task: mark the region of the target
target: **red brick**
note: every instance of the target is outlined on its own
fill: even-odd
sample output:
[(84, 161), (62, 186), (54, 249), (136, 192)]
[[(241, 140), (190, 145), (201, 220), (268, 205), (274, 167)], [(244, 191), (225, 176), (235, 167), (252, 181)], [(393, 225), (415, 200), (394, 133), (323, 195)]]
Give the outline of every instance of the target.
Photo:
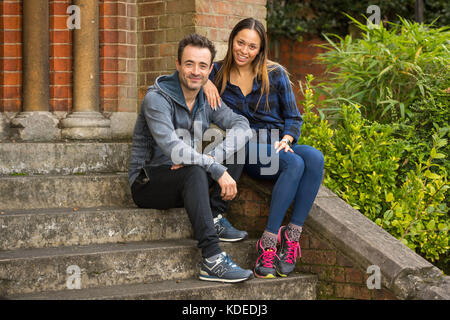
[(117, 98), (118, 96), (118, 90), (117, 86), (101, 86), (100, 91), (100, 96), (103, 98)]
[(50, 33), (50, 42), (53, 43), (71, 43), (72, 36), (72, 32), (68, 30), (55, 30), (51, 32)]
[(260, 214), (260, 204), (256, 201), (246, 201), (244, 207), (245, 211), (245, 215), (250, 216), (259, 216)]
[(6, 71), (21, 71), (22, 69), (22, 63), (21, 59), (3, 59), (3, 70)]
[(106, 71), (125, 71), (126, 69), (126, 63), (123, 62), (119, 64), (119, 59), (113, 58), (103, 58), (100, 60), (101, 70)]
[(21, 87), (17, 86), (5, 86), (7, 87), (3, 87), (3, 95), (2, 99), (10, 99), (19, 98), (21, 94)]
[(50, 7), (50, 15), (66, 15), (67, 17), (67, 9), (70, 5), (71, 4), (67, 3), (54, 2)]
[(50, 29), (57, 30), (67, 30), (67, 22), (68, 16), (52, 16), (50, 19)]
[[(3, 112), (17, 112), (21, 110), (21, 100), (20, 98), (12, 99), (3, 99), (2, 97), (2, 102), (0, 105), (0, 111)], [(5, 95), (1, 96), (4, 97), (4, 96)], [(0, 89), (1, 91), (1, 86)]]
[(59, 85), (64, 86), (71, 85), (72, 79), (72, 73), (70, 72), (51, 72), (50, 77), (50, 81), (52, 85)]
[(21, 57), (22, 55), (22, 46), (17, 44), (9, 45), (5, 44), (4, 46), (3, 44), (3, 57)]
[(336, 286), (336, 296), (340, 298), (355, 299), (367, 299), (367, 300), (371, 298), (370, 290), (365, 287), (360, 285), (348, 284), (343, 284), (337, 283)]
[(72, 57), (72, 45), (68, 44), (52, 44), (50, 48), (50, 53), (51, 57), (61, 57), (68, 58)]
[(67, 71), (71, 70), (72, 66), (72, 60), (68, 58), (51, 58), (50, 61), (50, 70), (55, 71)]
[(19, 16), (4, 16), (2, 17), (3, 23), (3, 27), (6, 29), (14, 30), (21, 29), (22, 18)]
[(50, 97), (53, 98), (68, 98), (72, 96), (71, 86), (54, 85), (52, 86), (50, 86)]
[(118, 83), (118, 74), (116, 73), (112, 73), (108, 72), (108, 73), (103, 72), (100, 76), (100, 84), (103, 85), (117, 85)]
[(3, 15), (20, 15), (21, 13), (21, 4), (18, 2), (8, 2), (4, 1), (3, 5), (2, 3), (3, 11)]
[(2, 77), (0, 77), (0, 85), (15, 86), (21, 86), (22, 82), (22, 73), (20, 72), (4, 72)]
[(22, 39), (22, 32), (20, 31), (16, 31), (6, 30), (4, 31), (3, 32), (3, 39), (4, 43), (21, 43)]
[(50, 107), (51, 111), (64, 111), (69, 112), (71, 108), (72, 104), (72, 100), (70, 99), (50, 99)]
[(303, 249), (302, 251), (302, 255), (301, 259), (302, 263), (314, 264), (319, 265), (331, 265), (329, 266), (335, 265), (336, 259), (336, 255), (335, 251), (324, 251), (308, 249)]
[(355, 268), (345, 268), (346, 278), (346, 282), (355, 283), (363, 283), (363, 275), (361, 271)]
[(315, 237), (311, 236), (313, 237), (310, 237), (310, 244), (309, 242), (310, 248), (321, 249), (325, 249), (330, 250), (332, 249), (328, 244), (323, 241), (320, 240)]

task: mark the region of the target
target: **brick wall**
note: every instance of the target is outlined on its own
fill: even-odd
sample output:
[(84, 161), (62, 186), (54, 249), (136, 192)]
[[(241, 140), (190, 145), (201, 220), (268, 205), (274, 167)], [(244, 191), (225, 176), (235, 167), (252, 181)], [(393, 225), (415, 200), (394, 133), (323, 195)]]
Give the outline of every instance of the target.
[[(135, 112), (137, 103), (137, 64), (136, 60), (137, 44), (137, 6), (135, 1), (119, 0), (99, 0), (100, 24), (100, 94), (102, 111), (110, 111)], [(21, 112), (22, 68), (22, 5), (20, 0), (5, 0), (0, 3), (0, 25), (1, 53), (0, 60), (2, 71), (0, 81), (1, 96), (0, 107), (0, 112)], [(67, 28), (68, 6), (72, 4), (72, 0), (50, 0), (49, 4), (50, 44), (50, 110), (70, 112), (72, 105), (72, 70), (73, 66), (72, 45), (72, 31)]]
[[(99, 0), (100, 24), (100, 88), (101, 110), (109, 112), (119, 111), (134, 112), (139, 106), (147, 87), (153, 83), (157, 76), (173, 72), (175, 68), (176, 51), (178, 42), (185, 34), (197, 32), (213, 40), (218, 50), (217, 59), (222, 58), (226, 51), (228, 36), (233, 26), (240, 20), (250, 15), (265, 22), (267, 0)], [(0, 112), (6, 111), (21, 112), (22, 64), (22, 5), (20, 0), (5, 0), (0, 3), (1, 66), (3, 71), (0, 80)], [(70, 112), (72, 107), (72, 70), (73, 66), (72, 47), (72, 31), (67, 28), (68, 8), (72, 0), (49, 0), (50, 26), (50, 111), (61, 111)]]
[[(315, 59), (317, 55), (324, 52), (325, 50), (316, 46), (316, 45), (325, 43), (325, 41), (316, 36), (305, 36), (302, 42), (286, 39), (281, 39), (279, 43), (279, 63), (286, 67), (291, 76), (291, 80), (294, 85), (294, 92), (298, 102), (303, 98), (297, 81), (304, 81), (307, 74), (313, 74), (316, 79), (323, 76), (326, 67), (318, 63)], [(275, 58), (275, 53), (272, 44), (270, 53), (271, 57)]]
[(68, 14), (66, 13), (67, 7), (71, 5), (71, 0), (54, 0), (49, 2), (50, 50), (50, 72), (49, 76), (50, 82), (50, 110), (55, 111), (62, 111), (69, 112), (72, 106), (72, 67), (73, 63), (72, 50), (72, 31), (67, 28), (67, 20)]
[(5, 0), (0, 3), (0, 66), (1, 70), (0, 75), (0, 112), (12, 112), (20, 110), (21, 103), (22, 77), (22, 35), (21, 31), (22, 27), (22, 10), (20, 0)]
[(139, 98), (142, 99), (148, 86), (152, 84), (159, 75), (174, 72), (177, 46), (180, 39), (187, 34), (196, 32), (205, 36), (213, 41), (218, 51), (217, 59), (223, 58), (225, 53), (229, 34), (236, 23), (243, 18), (251, 16), (261, 20), (265, 23), (266, 11), (266, 0), (230, 0), (226, 1), (210, 0), (183, 0), (149, 1), (142, 0), (138, 4), (139, 16), (138, 20), (139, 38), (138, 62), (139, 68)]
[(115, 112), (133, 112), (136, 110), (137, 98), (137, 76), (138, 71), (136, 59), (137, 55), (137, 6), (134, 1), (120, 0), (101, 0), (100, 5), (100, 68), (101, 72), (100, 77), (100, 93), (101, 103), (104, 111)]
[[(305, 226), (303, 230), (300, 242), (302, 256), (297, 261), (296, 272), (310, 273), (318, 275), (317, 299), (359, 299), (370, 300), (397, 299), (386, 288), (376, 289), (368, 289), (366, 284), (368, 276), (365, 270), (361, 270), (341, 252)], [(239, 229), (248, 231), (250, 238), (259, 238), (266, 226), (270, 205), (269, 190), (272, 190), (273, 183), (260, 180), (254, 183), (244, 173), (238, 184), (238, 196), (231, 202), (231, 206), (227, 216), (232, 224)], [(289, 223), (289, 212), (284, 220), (283, 225)]]

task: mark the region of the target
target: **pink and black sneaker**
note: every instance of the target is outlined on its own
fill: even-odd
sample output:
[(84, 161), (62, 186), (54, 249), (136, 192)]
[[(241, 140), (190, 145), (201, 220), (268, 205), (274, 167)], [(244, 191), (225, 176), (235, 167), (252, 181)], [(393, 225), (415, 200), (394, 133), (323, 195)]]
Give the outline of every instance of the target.
[(266, 278), (264, 279), (276, 278), (275, 260), (279, 259), (276, 254), (277, 251), (276, 248), (266, 248), (266, 249), (261, 246), (260, 240), (259, 239), (256, 245), (258, 258), (255, 264), (254, 271), (254, 275), (259, 278)]
[(278, 256), (279, 258), (276, 264), (276, 271), (280, 277), (287, 277), (295, 268), (297, 256), (301, 258), (301, 250), (299, 242), (295, 241), (291, 241), (288, 237), (286, 232), (288, 227), (284, 226), (279, 229), (278, 236), (278, 242), (280, 245), (279, 255)]

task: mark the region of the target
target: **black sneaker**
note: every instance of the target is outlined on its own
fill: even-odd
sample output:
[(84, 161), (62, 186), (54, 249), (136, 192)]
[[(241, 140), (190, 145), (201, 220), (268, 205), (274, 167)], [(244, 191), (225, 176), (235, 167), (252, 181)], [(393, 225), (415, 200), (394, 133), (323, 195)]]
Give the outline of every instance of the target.
[(253, 274), (251, 270), (242, 269), (234, 263), (232, 261), (230, 257), (226, 252), (222, 252), (222, 253), (215, 256), (211, 260), (204, 258), (202, 264), (199, 279), (201, 280), (234, 283), (245, 281), (253, 278)]
[(234, 242), (243, 240), (247, 238), (249, 234), (245, 231), (241, 231), (234, 228), (228, 220), (220, 214), (215, 218), (214, 219), (214, 225), (218, 236), (220, 241), (230, 242)]
[(295, 268), (297, 256), (301, 258), (301, 250), (299, 242), (294, 241), (290, 241), (288, 237), (286, 232), (287, 228), (286, 226), (282, 226), (279, 230), (278, 235), (278, 242), (280, 245), (279, 255), (279, 259), (276, 264), (276, 270), (278, 274), (282, 277), (287, 277)]
[(276, 270), (274, 265), (277, 258), (276, 252), (277, 252), (276, 248), (272, 248), (264, 249), (261, 245), (259, 239), (256, 245), (258, 258), (255, 264), (254, 271), (255, 276), (259, 278), (266, 278), (264, 279), (276, 278)]

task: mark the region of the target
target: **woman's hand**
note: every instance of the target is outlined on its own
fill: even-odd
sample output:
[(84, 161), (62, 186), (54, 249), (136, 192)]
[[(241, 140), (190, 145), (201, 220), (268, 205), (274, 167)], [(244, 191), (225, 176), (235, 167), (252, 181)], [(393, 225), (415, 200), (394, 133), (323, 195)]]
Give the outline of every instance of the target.
[(293, 153), (294, 152), (287, 142), (282, 140), (288, 139), (291, 143), (293, 141), (293, 137), (292, 137), (289, 135), (285, 135), (281, 141), (276, 141), (274, 144), (274, 148), (276, 149), (276, 153), (277, 153), (281, 150), (282, 150), (283, 148), (286, 153), (288, 151)]
[(221, 104), (221, 99), (218, 91), (216, 87), (212, 82), (212, 81), (208, 79), (207, 83), (203, 86), (203, 90), (210, 105), (213, 110), (216, 110)]

